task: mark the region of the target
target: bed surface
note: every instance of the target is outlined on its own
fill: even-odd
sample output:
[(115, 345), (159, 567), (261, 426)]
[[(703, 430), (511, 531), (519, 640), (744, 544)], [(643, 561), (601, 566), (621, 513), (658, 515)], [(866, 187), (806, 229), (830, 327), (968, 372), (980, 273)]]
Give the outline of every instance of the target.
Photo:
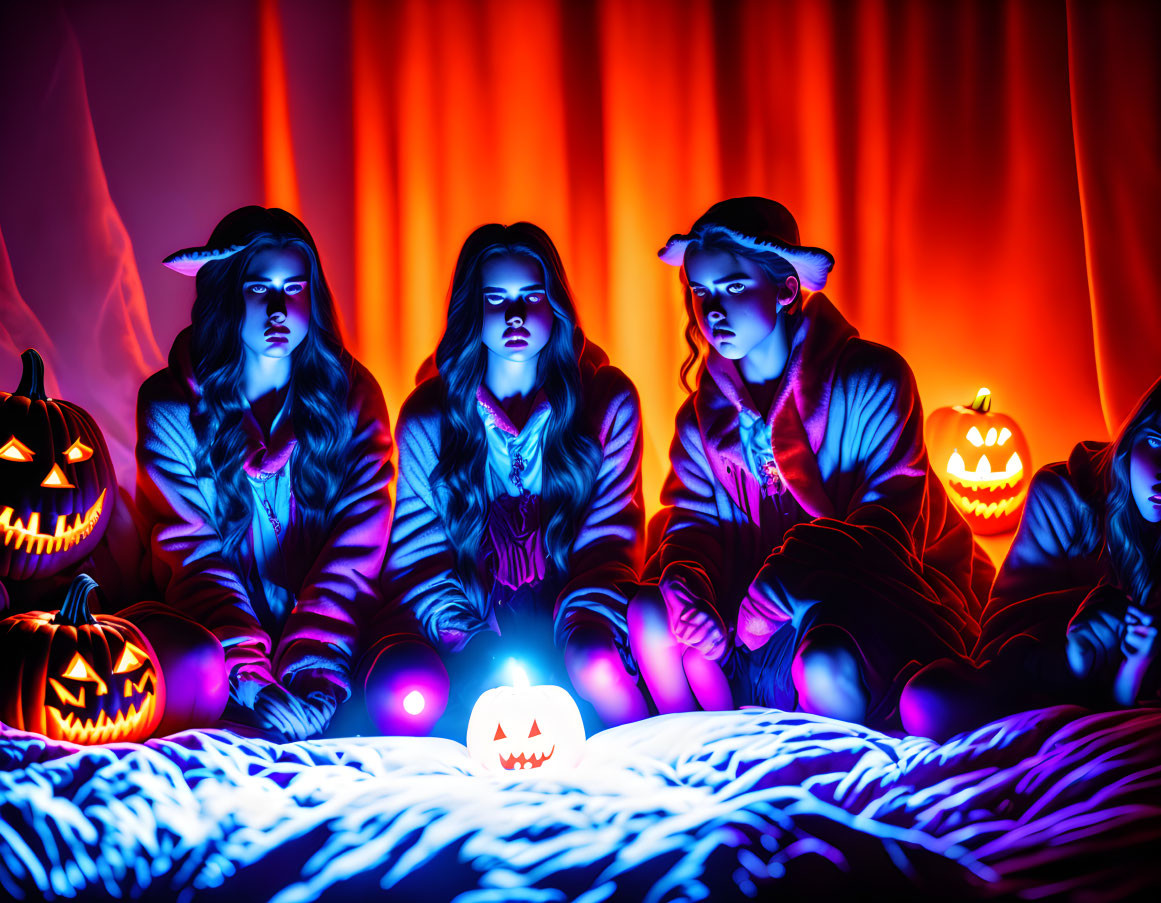
[(221, 731), (193, 731), (146, 743), (79, 748), (0, 727), (0, 894), (26, 899), (107, 898), (298, 901), (359, 898), (386, 889), (387, 898), (484, 901), (723, 900), (830, 894), (952, 899), (996, 897), (1110, 899), (1161, 892), (1161, 709), (1099, 713), (1062, 706), (1014, 716), (941, 745), (919, 738), (893, 738), (855, 725), (766, 709), (664, 716), (604, 731), (587, 741), (585, 758), (576, 770), (533, 778), (485, 773), (451, 740), (359, 737), (278, 745)]

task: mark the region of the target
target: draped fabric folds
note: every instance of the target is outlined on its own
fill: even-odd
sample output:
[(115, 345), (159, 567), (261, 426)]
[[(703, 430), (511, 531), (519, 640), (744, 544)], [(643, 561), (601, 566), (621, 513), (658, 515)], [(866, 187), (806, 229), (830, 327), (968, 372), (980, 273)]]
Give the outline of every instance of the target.
[[(1036, 463), (1062, 458), (1079, 438), (1104, 438), (1158, 373), (1161, 174), (1161, 9), (1147, 2), (899, 2), (895, 0), (359, 0), (322, 4), (299, 0), (157, 4), (134, 0), (58, 3), (5, 5), (0, 18), (0, 228), (12, 267), (0, 256), (3, 348), (49, 336), (62, 393), (95, 411), (120, 443), (137, 384), (188, 318), (193, 283), (158, 266), (164, 253), (202, 241), (223, 212), (246, 203), (287, 204), (313, 228), (355, 352), (379, 379), (395, 412), (440, 335), (451, 271), (460, 242), (480, 222), (528, 219), (546, 227), (562, 251), (587, 331), (639, 386), (645, 417), (646, 501), (654, 507), (677, 408), (684, 314), (676, 275), (653, 255), (718, 198), (746, 193), (774, 196), (795, 211), (805, 242), (832, 250), (838, 262), (826, 292), (866, 338), (895, 346), (912, 364), (926, 408), (968, 401), (981, 384), (1026, 427)], [(15, 385), (16, 363), (8, 352), (0, 359), (0, 386)]]

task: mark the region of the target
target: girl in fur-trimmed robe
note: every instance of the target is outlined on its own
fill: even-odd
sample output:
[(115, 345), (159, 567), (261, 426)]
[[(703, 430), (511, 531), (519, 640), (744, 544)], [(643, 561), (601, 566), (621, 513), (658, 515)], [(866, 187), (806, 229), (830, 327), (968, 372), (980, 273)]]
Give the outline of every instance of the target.
[(1066, 461), (1046, 465), (1033, 477), (1026, 506), (1010, 550), (998, 574), (982, 618), (980, 639), (971, 662), (956, 658), (935, 663), (916, 675), (905, 690), (902, 709), (908, 731), (941, 739), (1015, 712), (1067, 702), (1097, 708), (1156, 700), (1161, 683), (1155, 662), (1156, 620), (1161, 612), (1161, 379), (1143, 396), (1112, 442), (1081, 442)]
[(764, 198), (737, 198), (714, 205), (687, 234), (674, 236), (659, 256), (681, 270), (689, 319), (686, 336), (692, 352), (682, 377), (696, 366), (696, 387), (677, 415), (669, 476), (663, 489), (659, 544), (649, 560), (647, 583), (630, 607), (630, 635), (635, 656), (658, 708), (663, 712), (751, 703), (876, 723), (888, 721), (903, 683), (919, 665), (975, 645), (979, 605), (993, 572), (927, 463), (919, 401), (912, 374), (898, 353), (861, 339), (821, 291), (834, 260), (826, 251), (800, 245), (797, 226), (786, 207)]
[(147, 531), (154, 576), (165, 602), (207, 627), (223, 645), (230, 682), (226, 720), (289, 739), (318, 735), (351, 691), (353, 665), (361, 632), (377, 605), (377, 585), (390, 524), (391, 439), (387, 412), (377, 383), (342, 345), (332, 299), (310, 234), (297, 218), (278, 208), (244, 207), (222, 219), (205, 247), (181, 251), (166, 259), (167, 266), (198, 279), (191, 326), (176, 337), (167, 367), (144, 382), (138, 400), (138, 503)]
[(534, 682), (571, 683), (605, 724), (617, 724), (648, 714), (626, 648), (626, 602), (637, 578), (643, 542), (640, 405), (634, 385), (583, 335), (560, 257), (548, 236), (534, 224), (485, 225), (472, 232), (461, 249), (452, 282), (446, 328), (434, 357), (438, 372), (421, 383), (403, 405), (397, 429), (400, 467), (394, 521), (384, 577), (384, 593), (412, 610), (449, 667), (453, 706), (462, 718), (482, 689), (512, 682), (504, 667), (511, 657), (527, 667)]

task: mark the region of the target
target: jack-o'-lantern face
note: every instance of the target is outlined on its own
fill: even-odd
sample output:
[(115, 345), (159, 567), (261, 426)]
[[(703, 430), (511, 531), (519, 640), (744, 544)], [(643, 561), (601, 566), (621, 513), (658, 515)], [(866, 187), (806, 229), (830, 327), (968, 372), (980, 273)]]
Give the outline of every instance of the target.
[(87, 557), (100, 538), (111, 516), (115, 498), (115, 479), (111, 460), (101, 432), (87, 412), (67, 402), (46, 398), (43, 388), (43, 361), (32, 348), (23, 354), (24, 373), (16, 393), (0, 393), (0, 540), (0, 577), (22, 581), (55, 573)]
[(164, 690), (153, 649), (135, 625), (118, 617), (89, 614), (86, 596), (97, 585), (84, 573), (75, 577), (60, 612), (31, 612), (19, 614), (0, 622), (0, 654), (6, 663), (0, 666), (0, 707), (3, 721), (19, 729), (39, 732), (53, 739), (83, 744), (145, 739), (157, 726), (163, 713)]
[(951, 501), (965, 517), (976, 533), (987, 534), (1002, 532), (1016, 525), (1026, 498), (1031, 475), (1030, 451), (1021, 429), (1010, 416), (991, 412), (991, 392), (981, 388), (971, 405), (936, 409), (928, 420), (927, 431), (930, 458), (946, 487)]
[(585, 740), (584, 727), (576, 704), (566, 691), (559, 687), (547, 685), (527, 687), (500, 687), (486, 691), (476, 702), (469, 720), (467, 738), (468, 754), (489, 770), (524, 771), (535, 769), (571, 767), (579, 761)]

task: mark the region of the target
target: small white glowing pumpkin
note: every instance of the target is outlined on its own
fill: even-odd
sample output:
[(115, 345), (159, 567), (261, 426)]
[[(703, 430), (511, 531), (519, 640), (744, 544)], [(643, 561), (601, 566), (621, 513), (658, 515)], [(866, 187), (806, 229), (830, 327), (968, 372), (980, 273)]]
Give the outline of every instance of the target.
[(583, 723), (575, 701), (563, 688), (551, 685), (530, 686), (518, 681), (516, 686), (504, 686), (491, 689), (482, 694), (474, 705), (467, 728), (467, 748), (472, 758), (487, 769), (497, 771), (529, 771), (533, 769), (561, 769), (575, 766), (581, 757), (586, 738)]

